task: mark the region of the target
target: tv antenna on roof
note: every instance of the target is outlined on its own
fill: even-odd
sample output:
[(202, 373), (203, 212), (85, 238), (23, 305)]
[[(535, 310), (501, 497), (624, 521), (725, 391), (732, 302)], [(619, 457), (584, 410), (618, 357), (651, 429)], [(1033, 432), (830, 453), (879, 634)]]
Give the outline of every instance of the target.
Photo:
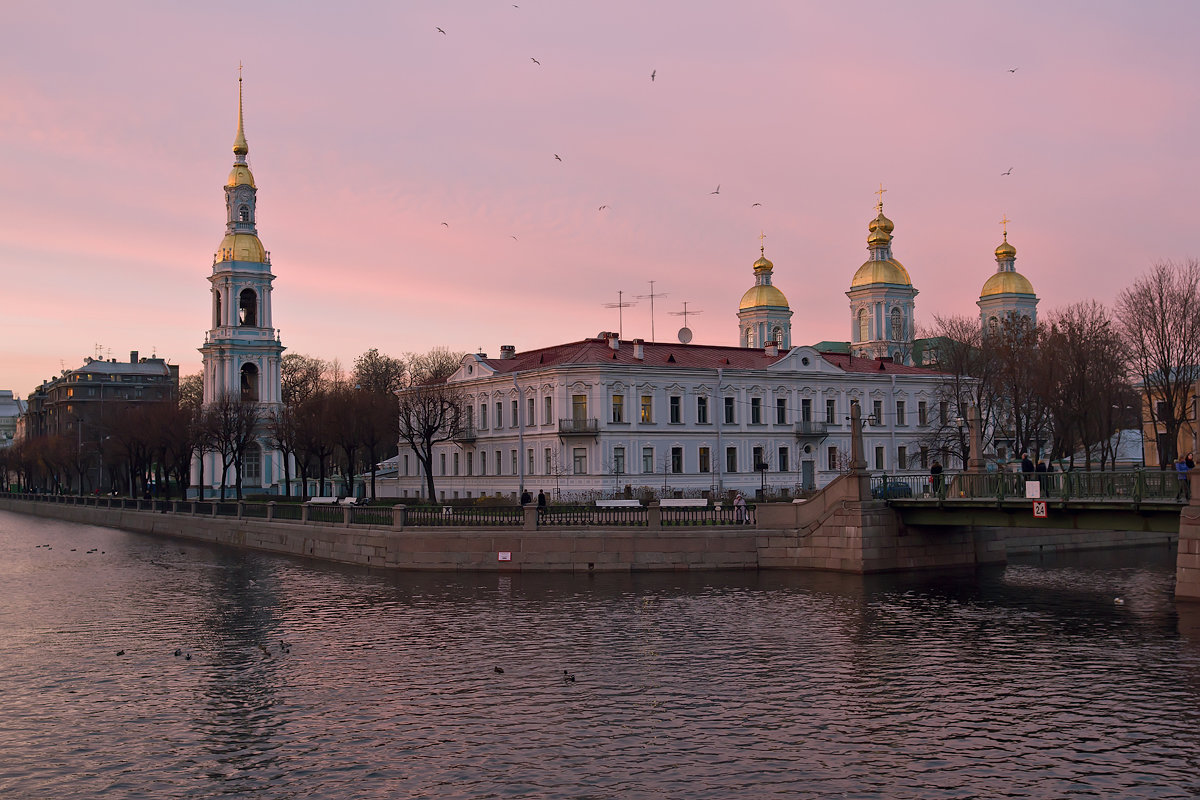
[(684, 325), (678, 332), (678, 338), (681, 343), (688, 344), (692, 339), (692, 332), (687, 326), (687, 318), (689, 314), (694, 315), (703, 313), (703, 311), (688, 311), (688, 301), (683, 301), (683, 310), (679, 312), (667, 312), (675, 316), (682, 316)]
[(654, 322), (654, 298), (666, 298), (668, 293), (655, 293), (654, 288), (655, 280), (649, 281), (650, 287), (650, 294), (636, 297), (636, 299), (650, 299), (651, 321), (652, 328), (651, 335), (651, 341), (655, 341)]
[(636, 305), (636, 302), (631, 302), (623, 301), (623, 291), (618, 290), (618, 301), (615, 303), (606, 303), (602, 305), (606, 308), (614, 308), (618, 309), (619, 315), (619, 327), (618, 336), (623, 339), (623, 308)]

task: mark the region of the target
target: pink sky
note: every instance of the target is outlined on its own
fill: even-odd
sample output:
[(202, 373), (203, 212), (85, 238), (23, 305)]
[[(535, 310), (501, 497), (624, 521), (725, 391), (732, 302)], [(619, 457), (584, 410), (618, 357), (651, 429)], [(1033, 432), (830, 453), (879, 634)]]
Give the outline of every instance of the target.
[[(273, 260), (275, 322), (289, 351), (350, 362), (370, 346), (395, 355), (441, 345), (498, 356), (501, 343), (525, 350), (617, 329), (616, 294), (645, 295), (656, 280), (655, 338), (673, 341), (683, 301), (702, 314), (688, 320), (700, 344), (735, 344), (737, 305), (751, 278), (762, 229), (778, 286), (790, 300), (797, 344), (849, 336), (847, 284), (867, 255), (865, 237), (880, 182), (895, 230), (893, 250), (915, 281), (919, 326), (938, 314), (974, 314), (1006, 213), (1019, 269), (1039, 292), (1041, 313), (1087, 298), (1108, 303), (1155, 260), (1192, 257), (1200, 170), (1197, 36), (1200, 7), (1192, 2), (679, 2), (512, 2), (246, 3), (9, 3), (0, 40), (0, 252), (4, 300), (0, 317), (0, 386), (22, 394), (102, 347), (117, 358), (154, 351), (194, 373), (209, 318), (211, 257), (224, 232), (223, 184), (232, 162), (239, 60), (245, 63), (246, 134), (258, 190), (258, 230)], [(624, 313), (624, 336), (650, 338), (650, 306), (644, 302)]]

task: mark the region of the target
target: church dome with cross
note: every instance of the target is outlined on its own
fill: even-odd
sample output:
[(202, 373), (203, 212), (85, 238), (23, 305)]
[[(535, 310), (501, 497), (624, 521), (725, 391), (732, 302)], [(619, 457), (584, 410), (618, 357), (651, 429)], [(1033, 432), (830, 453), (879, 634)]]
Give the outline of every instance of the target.
[(914, 336), (914, 312), (916, 291), (906, 268), (892, 254), (894, 223), (884, 215), (882, 196), (886, 190), (880, 185), (876, 207), (877, 215), (869, 224), (867, 241), (869, 258), (854, 272), (847, 295), (850, 299), (851, 325), (851, 353), (856, 356), (870, 358), (890, 357), (901, 362), (910, 361)]
[(773, 285), (773, 263), (765, 257), (764, 233), (760, 237), (760, 257), (752, 266), (755, 282), (743, 295), (738, 309), (739, 329), (739, 339), (741, 347), (763, 347), (771, 341), (785, 348), (791, 346), (791, 333), (790, 322), (792, 314), (784, 293)]
[(995, 250), (997, 269), (984, 283), (977, 303), (981, 311), (981, 323), (985, 333), (995, 330), (1005, 318), (1023, 318), (1031, 324), (1036, 324), (1036, 308), (1038, 300), (1031, 282), (1015, 269), (1016, 249), (1007, 239), (1007, 225), (1010, 221), (1006, 216), (1001, 222), (1003, 229), (1003, 241)]

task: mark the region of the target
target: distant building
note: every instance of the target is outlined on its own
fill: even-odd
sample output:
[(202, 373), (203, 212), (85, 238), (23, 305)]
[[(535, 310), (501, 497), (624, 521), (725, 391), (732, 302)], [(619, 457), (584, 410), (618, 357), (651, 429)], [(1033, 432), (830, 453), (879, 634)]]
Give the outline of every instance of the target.
[(25, 409), (25, 404), (20, 398), (15, 396), (13, 390), (0, 390), (0, 447), (5, 447), (11, 445), (16, 437), (18, 422)]

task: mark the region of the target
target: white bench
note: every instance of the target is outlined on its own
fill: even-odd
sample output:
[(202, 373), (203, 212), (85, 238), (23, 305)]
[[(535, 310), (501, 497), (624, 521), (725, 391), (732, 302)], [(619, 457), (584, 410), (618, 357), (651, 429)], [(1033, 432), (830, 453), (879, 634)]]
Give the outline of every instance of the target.
[(355, 497), (351, 496), (347, 496), (337, 501), (339, 505), (350, 506), (359, 504), (359, 499)]
[(597, 508), (641, 507), (641, 502), (638, 500), (597, 500), (595, 504)]
[(335, 496), (322, 496), (318, 497), (313, 497), (306, 501), (310, 504), (334, 504), (338, 503), (338, 498)]
[(660, 507), (707, 507), (709, 500), (702, 498), (665, 498), (660, 501)]

